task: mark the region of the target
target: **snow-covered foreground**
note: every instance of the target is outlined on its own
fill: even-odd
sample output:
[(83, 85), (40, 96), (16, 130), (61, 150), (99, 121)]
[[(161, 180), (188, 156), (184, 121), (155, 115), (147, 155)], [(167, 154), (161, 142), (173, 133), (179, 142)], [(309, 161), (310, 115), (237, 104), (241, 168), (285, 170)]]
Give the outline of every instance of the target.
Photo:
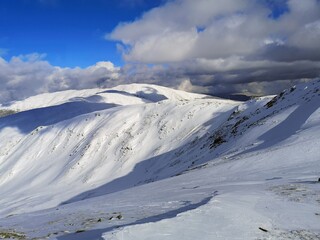
[(257, 98), (244, 103), (210, 98), (206, 96), (186, 93), (152, 85), (130, 85), (109, 89), (96, 89), (80, 91), (70, 91), (40, 95), (0, 108), (20, 112), (0, 118), (0, 238), (33, 239), (133, 239), (320, 239), (320, 143), (320, 81), (288, 89), (276, 97)]

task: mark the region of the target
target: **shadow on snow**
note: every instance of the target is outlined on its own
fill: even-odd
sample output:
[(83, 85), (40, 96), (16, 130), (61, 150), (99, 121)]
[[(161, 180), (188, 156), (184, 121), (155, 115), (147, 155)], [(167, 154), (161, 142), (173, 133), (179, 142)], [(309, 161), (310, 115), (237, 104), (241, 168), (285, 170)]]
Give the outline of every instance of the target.
[(299, 105), (289, 116), (275, 127), (271, 129), (259, 137), (258, 140), (262, 141), (262, 143), (256, 147), (252, 148), (240, 153), (240, 155), (269, 148), (289, 138), (298, 132), (314, 112), (320, 108), (320, 102), (316, 100), (307, 103)]
[(168, 212), (138, 220), (134, 222), (112, 226), (102, 229), (94, 229), (79, 233), (73, 233), (57, 237), (57, 240), (77, 240), (81, 239), (94, 240), (103, 240), (102, 236), (103, 234), (119, 228), (121, 228), (134, 225), (138, 225), (148, 223), (152, 223), (160, 221), (166, 219), (170, 219), (175, 217), (179, 214), (188, 211), (193, 210), (199, 207), (208, 203), (213, 197), (217, 195), (217, 191), (212, 196), (208, 197), (197, 203), (192, 203), (188, 202), (187, 205), (186, 205), (182, 207)]
[(40, 126), (47, 126), (85, 114), (118, 106), (119, 105), (114, 104), (102, 103), (89, 102), (85, 101), (75, 101), (73, 102), (69, 102), (59, 105), (41, 108), (35, 109), (19, 112), (15, 114), (0, 118), (0, 130), (7, 127), (15, 127), (19, 129), (23, 133), (28, 133)]

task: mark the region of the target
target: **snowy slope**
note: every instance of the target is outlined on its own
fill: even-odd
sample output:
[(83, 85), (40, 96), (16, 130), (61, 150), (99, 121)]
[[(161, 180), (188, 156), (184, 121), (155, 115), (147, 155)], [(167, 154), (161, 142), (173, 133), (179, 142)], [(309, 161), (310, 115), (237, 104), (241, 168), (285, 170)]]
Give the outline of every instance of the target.
[[(112, 185), (102, 193), (113, 192), (139, 184), (171, 176), (186, 168), (193, 161), (187, 160), (177, 168), (166, 168), (178, 161), (177, 157), (189, 149), (172, 150), (204, 135), (209, 127), (203, 125), (215, 115), (233, 108), (237, 103), (224, 100), (206, 99), (204, 95), (191, 94), (179, 91), (158, 87), (142, 85), (129, 85), (110, 90), (104, 90), (105, 99), (114, 99), (114, 104), (122, 100), (122, 96), (133, 98), (138, 98), (142, 101), (148, 99), (148, 104), (134, 104), (131, 98), (125, 106), (89, 100), (95, 99), (96, 93), (91, 90), (87, 93), (81, 91), (75, 101), (75, 93), (70, 95), (70, 91), (37, 96), (25, 100), (21, 105), (30, 106), (36, 102), (48, 105), (59, 102), (63, 104), (23, 111), (0, 119), (0, 134), (2, 139), (0, 152), (1, 170), (0, 183), (2, 193), (13, 193), (1, 198), (0, 203), (4, 206), (21, 211), (32, 210), (26, 200), (26, 190), (30, 196), (39, 195), (36, 202), (33, 198), (30, 204), (37, 209), (54, 206), (87, 190), (108, 183)], [(147, 160), (151, 163), (145, 164), (127, 180), (117, 183), (112, 181), (128, 174), (141, 162)], [(173, 158), (169, 161), (164, 161), (162, 155), (172, 151)], [(218, 126), (225, 117), (215, 121)], [(167, 96), (159, 103), (159, 96)], [(65, 100), (70, 96), (73, 101)], [(86, 94), (86, 100), (82, 97)]]
[[(33, 97), (8, 108), (28, 110), (0, 119), (0, 133), (3, 140), (0, 144), (0, 205), (0, 237), (12, 236), (24, 238), (75, 239), (300, 239), (320, 239), (320, 183), (316, 182), (320, 175), (320, 139), (320, 82), (316, 81), (287, 90), (275, 97), (257, 98), (244, 103), (209, 98), (205, 96), (186, 93), (151, 85), (129, 85), (103, 91), (99, 102), (90, 100), (98, 98), (96, 90), (47, 94)], [(35, 105), (40, 99), (43, 105)]]

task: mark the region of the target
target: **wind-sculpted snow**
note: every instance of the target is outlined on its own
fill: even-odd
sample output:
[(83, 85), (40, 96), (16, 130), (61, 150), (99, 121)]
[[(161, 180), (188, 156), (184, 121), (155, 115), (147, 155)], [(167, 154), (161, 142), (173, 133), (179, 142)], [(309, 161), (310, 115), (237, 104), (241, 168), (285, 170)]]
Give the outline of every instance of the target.
[(320, 115), (320, 81), (315, 81), (286, 90), (276, 96), (256, 98), (243, 103), (211, 98), (201, 95), (190, 94), (152, 85), (125, 85), (110, 89), (52, 93), (33, 97), (7, 107), (7, 109), (26, 109), (12, 115), (0, 118), (0, 196), (0, 237), (18, 234), (27, 238), (74, 239), (237, 239), (297, 239), (302, 238), (319, 239), (319, 220), (320, 188), (319, 179)]

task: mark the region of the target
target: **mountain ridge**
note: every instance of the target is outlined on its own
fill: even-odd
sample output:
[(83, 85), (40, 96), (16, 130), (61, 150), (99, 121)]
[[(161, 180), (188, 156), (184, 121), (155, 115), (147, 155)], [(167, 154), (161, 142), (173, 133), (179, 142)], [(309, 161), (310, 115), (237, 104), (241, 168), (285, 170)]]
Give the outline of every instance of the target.
[[(320, 143), (316, 136), (320, 131), (319, 80), (293, 87), (275, 96), (255, 98), (244, 103), (179, 92), (161, 87), (144, 85), (121, 86), (111, 90), (105, 90), (103, 99), (96, 97), (96, 91), (60, 97), (43, 103), (52, 105), (32, 110), (27, 108), (33, 100), (28, 100), (24, 111), (0, 119), (0, 135), (3, 140), (0, 144), (0, 193), (3, 197), (0, 201), (2, 206), (0, 224), (7, 228), (17, 223), (24, 234), (35, 237), (47, 236), (51, 239), (109, 239), (112, 235), (119, 239), (122, 234), (130, 233), (130, 239), (158, 239), (154, 234), (156, 230), (148, 222), (164, 227), (163, 231), (169, 231), (173, 240), (181, 235), (181, 220), (189, 221), (208, 232), (203, 239), (212, 239), (214, 233), (218, 233), (226, 239), (238, 231), (243, 240), (269, 236), (257, 227), (272, 229), (269, 239), (278, 239), (282, 235), (292, 237), (299, 226), (292, 221), (288, 225), (282, 220), (290, 215), (303, 217), (302, 227), (305, 232), (295, 234), (308, 234), (316, 239), (319, 229), (306, 218), (316, 220), (317, 194), (320, 189), (315, 180), (319, 174), (318, 148)], [(239, 215), (242, 211), (232, 199), (236, 197), (244, 201), (242, 205), (250, 214), (234, 220), (226, 208), (220, 213), (214, 205), (230, 206)], [(214, 232), (208, 231), (205, 218), (197, 214), (198, 209), (212, 213)], [(24, 131), (12, 123), (15, 118), (25, 124), (24, 116), (33, 115), (31, 127)], [(46, 226), (43, 230), (22, 221), (31, 218), (35, 214), (41, 216), (40, 225)], [(247, 225), (240, 230), (232, 226), (243, 221), (255, 226), (256, 231), (250, 231)], [(270, 213), (254, 208), (258, 203), (268, 208), (272, 207), (271, 203), (276, 203), (276, 209)], [(52, 210), (59, 217), (72, 221), (74, 225), (61, 225), (52, 214)], [(306, 205), (300, 205), (289, 199), (279, 199), (275, 196), (293, 196)], [(218, 228), (214, 214), (224, 218), (225, 227)], [(87, 215), (93, 216), (91, 212), (99, 216), (95, 223), (89, 224)], [(114, 208), (122, 209), (120, 215), (110, 213)], [(197, 232), (189, 228), (187, 240)], [(72, 108), (75, 113), (66, 118), (66, 113)], [(141, 224), (150, 232), (142, 234)], [(277, 211), (281, 211), (284, 218), (275, 215)], [(279, 210), (287, 204), (290, 210)], [(305, 213), (297, 212), (295, 208), (304, 209)], [(115, 226), (120, 223), (124, 226), (118, 230)], [(87, 103), (94, 105), (84, 110)], [(46, 221), (56, 222), (49, 226)], [(143, 214), (137, 210), (144, 207)], [(56, 230), (58, 237), (51, 235)], [(196, 218), (191, 221), (188, 214)], [(177, 226), (178, 231), (168, 225)], [(85, 215), (76, 214), (78, 210)], [(126, 215), (124, 220), (118, 216)], [(84, 231), (76, 233), (82, 227)], [(270, 202), (263, 201), (266, 197)], [(114, 222), (113, 218), (120, 218)], [(80, 224), (86, 222), (85, 227)]]

